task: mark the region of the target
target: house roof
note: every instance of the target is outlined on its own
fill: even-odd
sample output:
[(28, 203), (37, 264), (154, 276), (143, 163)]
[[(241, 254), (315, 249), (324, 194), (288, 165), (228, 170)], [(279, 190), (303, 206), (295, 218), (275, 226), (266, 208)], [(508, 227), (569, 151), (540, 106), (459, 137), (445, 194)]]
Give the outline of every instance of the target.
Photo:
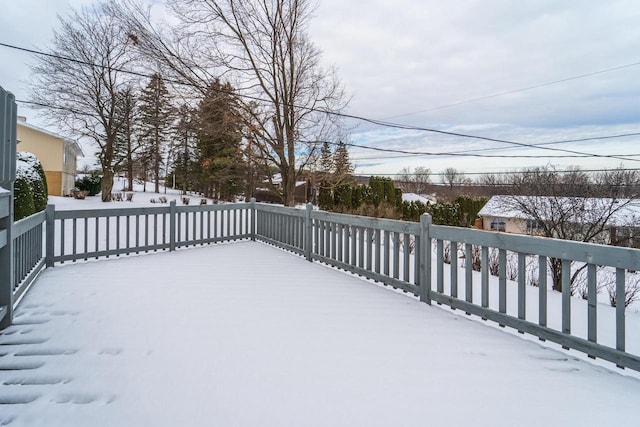
[(550, 219), (544, 216), (550, 216), (559, 210), (568, 211), (574, 206), (581, 206), (587, 214), (575, 213), (576, 222), (587, 220), (595, 215), (600, 216), (604, 209), (613, 212), (606, 224), (612, 226), (640, 226), (640, 200), (600, 198), (562, 197), (555, 198), (544, 196), (516, 196), (498, 195), (492, 197), (478, 213), (479, 217), (494, 217), (518, 219), (533, 219), (533, 217), (522, 210), (518, 206), (528, 205), (541, 207), (537, 211), (541, 213), (542, 219)]
[(66, 138), (63, 136), (55, 133), (43, 128), (34, 125), (27, 122), (25, 118), (20, 118), (17, 123), (18, 126), (22, 126), (59, 139), (63, 140), (65, 144), (71, 148), (77, 156), (84, 157), (84, 154), (80, 146), (77, 141)]

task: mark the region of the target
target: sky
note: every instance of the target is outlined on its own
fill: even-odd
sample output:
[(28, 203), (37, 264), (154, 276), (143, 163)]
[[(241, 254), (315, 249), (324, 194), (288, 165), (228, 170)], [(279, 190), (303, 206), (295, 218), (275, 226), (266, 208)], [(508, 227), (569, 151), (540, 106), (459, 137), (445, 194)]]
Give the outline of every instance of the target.
[[(640, 54), (640, 4), (633, 0), (592, 1), (498, 0), (417, 1), (413, 0), (349, 2), (338, 0), (320, 0), (309, 28), (310, 39), (323, 51), (323, 65), (335, 67), (351, 99), (345, 113), (415, 127), (529, 144), (533, 144), (634, 133), (640, 133)], [(424, 153), (431, 155), (406, 155), (352, 148), (350, 153), (359, 174), (393, 174), (404, 168), (427, 167), (437, 173), (450, 166), (468, 172), (492, 172), (549, 164), (565, 167), (573, 165), (588, 169), (621, 166), (635, 169), (640, 163), (639, 136), (548, 145), (553, 148), (597, 155), (589, 157), (574, 153), (518, 147), (507, 143), (441, 135), (431, 132), (375, 126), (361, 121), (348, 121), (350, 143), (378, 148)], [(86, 0), (28, 0), (18, 3), (4, 0), (0, 41), (27, 47), (45, 47), (57, 23), (56, 14), (64, 14), (68, 8), (91, 3)], [(30, 56), (0, 47), (0, 84), (23, 100), (27, 95)], [(31, 120), (37, 120), (34, 113), (20, 107)], [(455, 156), (433, 155), (453, 152), (465, 154)]]

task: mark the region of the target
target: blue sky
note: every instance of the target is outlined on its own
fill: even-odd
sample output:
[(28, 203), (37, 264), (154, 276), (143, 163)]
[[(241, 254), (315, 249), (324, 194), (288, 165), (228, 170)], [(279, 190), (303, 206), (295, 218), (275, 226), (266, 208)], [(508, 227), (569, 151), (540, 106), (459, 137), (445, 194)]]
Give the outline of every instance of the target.
[[(640, 3), (634, 0), (567, 0), (562, 2), (542, 0), (458, 0), (446, 2), (439, 0), (411, 0), (352, 2), (337, 0), (320, 0), (309, 30), (312, 40), (322, 49), (324, 64), (335, 67), (347, 90), (353, 96), (346, 113), (408, 125), (483, 136), (532, 144), (561, 140), (640, 132), (640, 65), (497, 97), (440, 108), (452, 104), (640, 62)], [(350, 149), (359, 173), (396, 173), (403, 167), (425, 166), (436, 172), (451, 166), (469, 172), (488, 172), (549, 163), (561, 166), (576, 165), (586, 168), (625, 166), (637, 168), (640, 162), (606, 158), (493, 158), (416, 156), (391, 159), (388, 153)], [(69, 5), (76, 7), (91, 2), (82, 0), (24, 0), (3, 5), (1, 41), (28, 47), (46, 47), (57, 21), (56, 14), (65, 14)], [(350, 121), (352, 143), (404, 150), (438, 152), (462, 151), (473, 154), (479, 149), (506, 146), (499, 143), (433, 135), (429, 133), (377, 127)], [(23, 99), (27, 98), (29, 55), (0, 48), (0, 84)], [(553, 145), (557, 147), (603, 155), (640, 154), (640, 137), (625, 138)], [(540, 150), (510, 148), (489, 153), (512, 155), (562, 155)], [(32, 123), (39, 120), (34, 113), (21, 107), (21, 111)]]

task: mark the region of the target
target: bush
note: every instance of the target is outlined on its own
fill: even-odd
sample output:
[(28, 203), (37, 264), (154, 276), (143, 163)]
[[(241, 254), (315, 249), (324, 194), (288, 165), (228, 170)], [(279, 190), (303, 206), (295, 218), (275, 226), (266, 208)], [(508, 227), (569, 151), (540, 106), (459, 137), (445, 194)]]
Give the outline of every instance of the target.
[(101, 182), (102, 178), (98, 171), (94, 171), (89, 175), (87, 175), (82, 178), (75, 181), (75, 187), (82, 191), (88, 191), (88, 195), (93, 196), (97, 195), (101, 190)]
[(35, 213), (34, 196), (29, 181), (24, 177), (17, 177), (14, 186), (14, 222), (29, 216)]
[(16, 180), (14, 186), (14, 220), (16, 221), (29, 216), (45, 209), (48, 201), (46, 178), (41, 164), (35, 155), (25, 152), (18, 152), (16, 166)]

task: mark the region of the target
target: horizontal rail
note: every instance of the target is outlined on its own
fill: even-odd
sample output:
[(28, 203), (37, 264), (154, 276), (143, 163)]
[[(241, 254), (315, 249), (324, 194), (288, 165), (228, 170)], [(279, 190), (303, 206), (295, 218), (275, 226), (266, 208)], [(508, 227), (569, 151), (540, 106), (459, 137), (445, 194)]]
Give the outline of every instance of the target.
[(538, 255), (599, 265), (606, 265), (619, 268), (632, 269), (637, 269), (640, 264), (640, 250), (631, 250), (627, 248), (589, 243), (540, 237), (470, 229), (457, 227), (432, 225), (429, 233), (431, 238), (467, 243), (499, 249), (512, 250), (525, 254)]

